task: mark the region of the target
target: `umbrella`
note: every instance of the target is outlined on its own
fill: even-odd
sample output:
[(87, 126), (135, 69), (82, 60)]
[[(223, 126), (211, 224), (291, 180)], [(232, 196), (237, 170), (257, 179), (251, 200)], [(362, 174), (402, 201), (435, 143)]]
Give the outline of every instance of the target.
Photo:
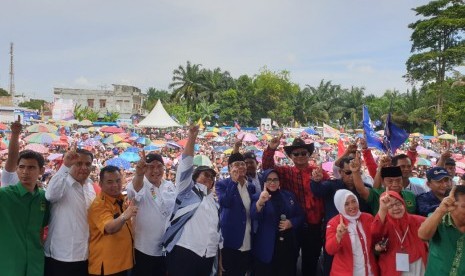
[(53, 153), (51, 154), (46, 158), (51, 161), (56, 160), (62, 160), (63, 156), (63, 154), (57, 153)]
[(417, 166), (429, 166), (427, 167), (431, 166), (431, 161), (428, 160), (424, 158), (419, 158), (416, 163)]
[(252, 145), (253, 146), (248, 146), (244, 149), (247, 151), (259, 151), (259, 150), (256, 146)]
[(414, 177), (410, 177), (409, 179), (410, 183), (417, 184), (415, 185), (420, 185), (424, 186), (425, 184), (425, 179), (421, 178)]
[(465, 169), (465, 163), (460, 162), (456, 162), (456, 167), (460, 168)]
[(162, 147), (164, 147), (166, 145), (166, 141), (160, 140), (153, 140), (152, 143), (157, 146)]
[(108, 127), (103, 127), (99, 130), (102, 132), (113, 133), (124, 133), (124, 130), (120, 128), (114, 126), (110, 126)]
[(106, 161), (106, 165), (108, 166), (109, 165), (115, 166), (119, 168), (127, 170), (127, 169), (131, 168), (131, 166), (130, 162), (122, 158), (116, 157), (118, 158), (113, 158)]
[(128, 143), (123, 142), (118, 144), (115, 146), (119, 148), (123, 148), (125, 149), (129, 147), (130, 147), (132, 146)]
[(174, 142), (167, 142), (166, 145), (167, 147), (172, 148), (181, 148), (181, 146)]
[(78, 124), (78, 125), (83, 126), (91, 126), (94, 124), (89, 120), (84, 120), (79, 123)]
[(274, 157), (275, 155), (275, 157), (284, 158), (286, 157), (284, 153), (280, 151), (275, 151)]
[(326, 139), (325, 142), (329, 144), (336, 144), (339, 142), (337, 140), (333, 139), (329, 138), (331, 139)]
[(195, 157), (194, 155), (193, 164), (196, 166), (212, 166), (211, 160), (206, 156), (204, 155), (196, 155)]
[(25, 138), (25, 141), (29, 143), (47, 144), (51, 144), (54, 141), (58, 140), (59, 138), (58, 136), (52, 133), (48, 133), (41, 132), (37, 133), (34, 133), (30, 135)]
[(126, 150), (126, 152), (133, 152), (138, 153), (140, 150), (140, 148), (136, 147), (128, 147)]
[(217, 146), (213, 148), (213, 151), (216, 152), (223, 152), (229, 148), (228, 146)]
[(445, 140), (456, 140), (456, 137), (450, 134), (444, 134), (437, 137), (440, 139)]
[(152, 144), (151, 145), (145, 146), (144, 149), (146, 151), (156, 151), (161, 149), (157, 146)]
[(4, 130), (8, 129), (8, 126), (2, 123), (0, 123), (0, 130)]
[(0, 140), (0, 150), (2, 150), (7, 149), (8, 145), (3, 141)]
[(99, 131), (100, 128), (96, 127), (90, 127), (89, 126), (88, 131), (92, 132), (96, 132)]
[(71, 119), (73, 120), (69, 120), (68, 122), (70, 125), (75, 124), (79, 124), (79, 121), (75, 119)]
[(183, 139), (181, 140), (180, 140), (176, 143), (183, 147), (185, 147), (188, 140), (189, 139)]
[(131, 132), (130, 135), (130, 137), (137, 137), (138, 139), (139, 136), (140, 135), (134, 132)]
[(54, 141), (50, 144), (54, 146), (59, 146), (68, 147), (69, 143), (68, 145), (68, 142), (60, 140), (56, 140), (58, 141)]
[(40, 153), (45, 154), (43, 153), (48, 153), (49, 149), (43, 145), (41, 144), (29, 144), (27, 145), (26, 145), (25, 149), (34, 151)]
[(135, 141), (140, 144), (145, 145), (149, 145), (153, 142), (148, 138), (144, 137), (140, 137), (135, 140)]
[(312, 135), (318, 134), (319, 133), (312, 128), (308, 128), (303, 131), (306, 133)]
[(224, 142), (225, 140), (225, 138), (220, 136), (217, 137), (216, 136), (213, 140), (212, 138), (212, 141), (217, 142)]
[(220, 173), (224, 174), (228, 173), (228, 166), (223, 167), (220, 171)]
[(84, 128), (80, 128), (76, 130), (78, 131), (76, 132), (82, 133), (80, 134), (89, 133), (89, 130)]
[(322, 164), (322, 168), (326, 171), (329, 172), (333, 172), (333, 170), (334, 162), (326, 162)]
[(42, 124), (35, 124), (26, 128), (27, 131), (32, 133), (33, 132), (50, 132), (48, 133), (56, 132), (58, 128), (52, 125)]
[(114, 134), (106, 138), (101, 141), (106, 144), (113, 143), (117, 143), (123, 140), (123, 138), (121, 136)]
[(231, 154), (233, 150), (233, 148), (229, 148), (229, 149), (223, 151), (224, 154)]
[(257, 135), (250, 133), (240, 132), (242, 133), (238, 133), (237, 136), (238, 139), (241, 139), (246, 142), (254, 142), (258, 141)]
[(57, 125), (64, 126), (68, 126), (70, 125), (69, 121), (61, 120), (60, 120), (56, 122)]
[(118, 157), (130, 162), (136, 162), (140, 160), (140, 155), (139, 157), (138, 153), (125, 151)]
[(94, 138), (89, 138), (91, 139), (88, 139), (83, 142), (84, 146), (90, 146), (94, 147), (98, 146), (102, 146), (102, 143), (101, 142)]

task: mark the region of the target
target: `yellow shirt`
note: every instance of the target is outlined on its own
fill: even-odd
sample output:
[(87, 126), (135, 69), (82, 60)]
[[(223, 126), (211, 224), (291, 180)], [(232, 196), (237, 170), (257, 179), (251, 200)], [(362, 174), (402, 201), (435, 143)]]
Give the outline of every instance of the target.
[(102, 191), (94, 200), (88, 211), (88, 219), (90, 232), (89, 251), (89, 263), (88, 270), (89, 274), (96, 274), (100, 275), (103, 270), (103, 275), (113, 274), (133, 268), (133, 247), (132, 226), (130, 220), (126, 221), (122, 228), (117, 232), (113, 234), (107, 234), (104, 229), (105, 225), (121, 215), (121, 211), (117, 200), (125, 199), (121, 194), (119, 198), (111, 197)]

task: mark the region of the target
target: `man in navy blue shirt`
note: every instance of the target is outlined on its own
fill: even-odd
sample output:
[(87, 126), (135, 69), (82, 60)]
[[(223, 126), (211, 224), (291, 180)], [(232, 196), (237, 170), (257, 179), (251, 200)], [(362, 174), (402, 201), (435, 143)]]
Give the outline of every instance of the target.
[(451, 177), (446, 169), (441, 167), (435, 167), (427, 171), (427, 186), (431, 189), (429, 192), (416, 196), (417, 208), (417, 214), (424, 216), (428, 216), (428, 214), (434, 212), (441, 202), (448, 194), (451, 189), (452, 185)]

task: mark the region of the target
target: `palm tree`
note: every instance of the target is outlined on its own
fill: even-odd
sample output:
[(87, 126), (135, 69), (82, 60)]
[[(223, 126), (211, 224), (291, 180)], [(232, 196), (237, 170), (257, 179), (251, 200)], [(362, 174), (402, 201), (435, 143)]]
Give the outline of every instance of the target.
[(205, 69), (201, 71), (202, 77), (202, 82), (204, 90), (201, 93), (201, 97), (206, 100), (210, 103), (212, 103), (218, 99), (222, 92), (235, 87), (234, 79), (230, 75), (230, 73), (226, 71), (222, 72), (220, 68), (216, 68), (213, 70), (205, 70)]
[(343, 110), (343, 114), (341, 119), (345, 122), (352, 122), (352, 126), (354, 129), (358, 127), (359, 120), (361, 120), (362, 116), (362, 111), (364, 96), (364, 88), (352, 87), (351, 90), (346, 93), (341, 104)]
[(173, 99), (178, 102), (186, 101), (186, 103), (188, 110), (195, 110), (197, 105), (199, 102), (199, 94), (204, 90), (201, 82), (202, 80), (202, 76), (200, 73), (200, 64), (195, 64), (191, 65), (190, 61), (187, 61), (187, 64), (185, 68), (181, 65), (173, 71), (172, 83), (168, 87), (174, 89), (172, 96)]

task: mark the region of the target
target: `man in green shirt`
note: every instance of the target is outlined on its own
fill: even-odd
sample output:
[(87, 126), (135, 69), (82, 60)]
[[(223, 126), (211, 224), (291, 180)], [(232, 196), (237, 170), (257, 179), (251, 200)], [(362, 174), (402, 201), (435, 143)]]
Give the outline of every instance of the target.
[(424, 222), (420, 227), (418, 231), (418, 236), (422, 239), (429, 242), (429, 252), (428, 261), (426, 269), (426, 276), (430, 275), (432, 276), (441, 275), (454, 276), (465, 275), (465, 186), (460, 185), (456, 186), (454, 185), (449, 195), (442, 200), (439, 206)]
[(20, 181), (16, 185), (0, 188), (0, 220), (2, 224), (0, 228), (0, 274), (3, 276), (32, 276), (43, 275), (44, 271), (43, 228), (48, 222), (48, 204), (45, 198), (45, 192), (37, 187), (37, 181), (39, 177), (44, 171), (44, 159), (42, 155), (34, 151), (26, 150), (19, 154), (16, 171)]
[[(385, 192), (385, 188), (389, 188), (389, 191), (394, 191), (400, 194), (405, 201), (406, 207), (408, 213), (415, 214), (416, 210), (416, 203), (415, 194), (410, 191), (403, 189), (403, 185), (402, 172), (400, 167), (383, 167), (381, 170), (381, 176), (384, 187), (378, 188), (369, 189), (363, 185), (359, 185), (355, 184), (356, 190), (365, 201), (371, 206), (372, 214), (375, 215), (378, 213), (379, 207), (379, 201), (381, 194)], [(360, 158), (357, 152), (357, 157), (351, 162), (360, 162)]]

